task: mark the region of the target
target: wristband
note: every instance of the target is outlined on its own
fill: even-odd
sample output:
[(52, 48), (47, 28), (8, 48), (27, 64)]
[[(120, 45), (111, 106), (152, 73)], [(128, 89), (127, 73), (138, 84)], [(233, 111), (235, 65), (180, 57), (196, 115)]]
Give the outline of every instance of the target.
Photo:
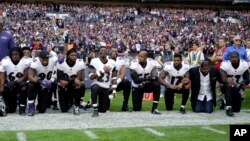
[(101, 75), (101, 74), (98, 70), (96, 73), (99, 78)]
[(90, 77), (92, 77), (90, 76), (94, 74), (94, 73), (90, 73), (89, 76)]
[(117, 85), (122, 81), (121, 77), (120, 79), (119, 77), (117, 80)]
[(112, 80), (116, 80), (118, 78), (116, 77), (112, 77)]
[(117, 87), (117, 85), (112, 85), (112, 89), (116, 89)]

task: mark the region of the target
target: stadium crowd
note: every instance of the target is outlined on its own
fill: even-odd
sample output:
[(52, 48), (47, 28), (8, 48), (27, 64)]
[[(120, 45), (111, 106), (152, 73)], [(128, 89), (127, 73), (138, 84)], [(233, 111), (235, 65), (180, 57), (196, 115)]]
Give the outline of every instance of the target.
[[(109, 7), (77, 6), (69, 5), (61, 5), (59, 8), (59, 13), (69, 13), (70, 18), (62, 19), (56, 21), (53, 19), (45, 19), (46, 13), (55, 11), (51, 5), (41, 4), (35, 4), (1, 3), (0, 6), (6, 15), (5, 29), (14, 35), (15, 41), (18, 46), (27, 46), (31, 47), (33, 42), (38, 38), (44, 47), (49, 43), (57, 45), (65, 40), (67, 44), (71, 41), (78, 47), (83, 47), (87, 50), (100, 46), (100, 43), (105, 43), (108, 48), (112, 46), (118, 47), (118, 51), (122, 52), (128, 49), (133, 52), (137, 52), (144, 49), (151, 50), (156, 53), (160, 51), (161, 47), (168, 41), (172, 42), (172, 47), (180, 47), (180, 51), (187, 51), (191, 46), (193, 40), (200, 40), (201, 48), (209, 48), (216, 47), (216, 42), (219, 36), (223, 36), (228, 39), (229, 45), (233, 37), (238, 34), (242, 36), (243, 40), (247, 39), (250, 35), (249, 28), (250, 24), (249, 11), (220, 10), (204, 9), (181, 9), (163, 8)], [(61, 32), (60, 27), (68, 28), (65, 32)]]
[[(0, 7), (3, 11), (3, 18), (1, 22), (5, 34), (9, 33), (14, 36), (9, 47), (10, 51), (9, 57), (2, 56), (0, 70), (2, 78), (6, 76), (6, 82), (2, 82), (0, 89), (1, 95), (10, 92), (15, 94), (10, 97), (3, 96), (2, 103), (4, 98), (8, 107), (7, 112), (16, 112), (16, 95), (18, 95), (19, 107), (19, 115), (25, 115), (26, 103), (28, 103), (28, 115), (32, 117), (35, 113), (35, 109), (42, 113), (46, 112), (46, 108), (53, 105), (52, 97), (59, 100), (59, 104), (62, 112), (67, 112), (71, 106), (75, 106), (73, 111), (75, 115), (79, 115), (80, 102), (85, 90), (85, 80), (84, 71), (87, 65), (90, 70), (89, 77), (93, 82), (91, 86), (91, 100), (94, 111), (92, 116), (98, 116), (98, 112), (106, 112), (110, 105), (109, 99), (113, 99), (117, 90), (123, 90), (124, 99), (121, 111), (129, 111), (128, 102), (130, 92), (126, 91), (132, 84), (132, 99), (134, 111), (141, 111), (143, 92), (154, 92), (152, 114), (160, 114), (157, 108), (160, 96), (166, 86), (165, 99), (167, 110), (173, 110), (173, 93), (183, 93), (183, 99), (180, 112), (186, 114), (185, 106), (189, 93), (190, 83), (201, 82), (201, 90), (193, 94), (195, 87), (191, 85), (192, 92), (191, 96), (192, 108), (195, 112), (205, 111), (211, 113), (215, 104), (215, 83), (207, 74), (214, 76), (222, 85), (222, 92), (225, 96), (227, 116), (234, 116), (233, 112), (239, 112), (244, 91), (243, 87), (249, 83), (248, 67), (249, 56), (250, 40), (250, 11), (245, 11), (202, 9), (190, 9), (129, 7), (105, 7), (62, 5), (58, 7), (42, 4), (0, 3)], [(50, 17), (49, 13), (66, 13), (69, 15), (64, 18)], [(130, 68), (131, 82), (125, 80), (126, 67)], [(195, 80), (191, 77), (196, 68), (202, 77)], [(18, 62), (22, 62), (20, 73), (8, 64), (20, 65)], [(31, 54), (22, 59), (24, 50), (32, 50)], [(232, 88), (235, 93), (239, 93), (240, 97), (234, 98), (229, 90)], [(239, 71), (235, 74), (227, 69), (231, 67)], [(230, 60), (221, 65), (215, 64), (223, 60)], [(211, 69), (211, 62), (217, 66), (216, 70)], [(35, 108), (35, 101), (38, 93), (38, 104)], [(48, 98), (43, 96), (45, 92), (50, 93)], [(58, 84), (58, 97), (55, 93)], [(56, 101), (53, 109), (57, 109)], [(234, 76), (240, 76), (236, 81)], [(0, 53), (7, 53), (7, 49)], [(125, 57), (116, 57), (120, 54)], [(238, 99), (237, 103), (231, 100)], [(130, 56), (137, 58), (132, 60)], [(52, 47), (56, 53), (51, 51)], [(230, 66), (229, 62), (235, 65)], [(170, 77), (168, 81), (165, 77)], [(158, 76), (157, 68), (160, 73)], [(66, 56), (62, 55), (66, 52)]]

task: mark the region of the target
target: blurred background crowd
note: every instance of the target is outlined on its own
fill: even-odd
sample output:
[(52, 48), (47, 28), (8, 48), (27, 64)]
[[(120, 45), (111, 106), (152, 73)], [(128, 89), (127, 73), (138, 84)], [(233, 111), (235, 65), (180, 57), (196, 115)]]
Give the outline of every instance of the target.
[[(3, 12), (4, 18), (4, 29), (13, 35), (16, 45), (20, 47), (29, 47), (33, 49), (38, 48), (45, 48), (49, 43), (53, 46), (57, 52), (66, 48), (73, 47), (86, 53), (86, 55), (90, 54), (96, 50), (101, 46), (106, 46), (108, 50), (113, 46), (118, 48), (119, 53), (123, 54), (126, 50), (132, 56), (142, 50), (147, 50), (152, 53), (152, 58), (161, 52), (166, 44), (170, 45), (171, 49), (177, 48), (182, 53), (186, 54), (191, 49), (193, 41), (199, 41), (200, 47), (205, 55), (211, 55), (218, 45), (217, 42), (218, 38), (225, 37), (228, 46), (232, 44), (232, 40), (235, 35), (240, 35), (244, 41), (250, 37), (250, 10), (239, 11), (222, 9), (196, 9), (184, 8), (150, 7), (116, 6), (101, 6), (83, 5), (79, 6), (75, 5), (54, 5), (43, 3), (30, 4), (16, 3), (0, 3), (0, 8)], [(62, 18), (58, 17), (59, 14), (68, 14)], [(55, 12), (56, 15), (50, 14)]]

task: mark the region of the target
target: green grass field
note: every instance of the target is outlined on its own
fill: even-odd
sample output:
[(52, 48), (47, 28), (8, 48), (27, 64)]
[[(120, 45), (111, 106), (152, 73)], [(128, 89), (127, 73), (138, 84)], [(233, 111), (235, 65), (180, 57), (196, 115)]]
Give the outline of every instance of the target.
[[(110, 110), (113, 111), (119, 111), (121, 110), (122, 102), (122, 93), (118, 92), (117, 96), (116, 97), (112, 102), (111, 100), (111, 105)], [(246, 95), (246, 97), (242, 104), (242, 109), (250, 109), (250, 89), (245, 91)], [(181, 105), (181, 94), (176, 94), (176, 97), (174, 101), (175, 102), (174, 106), (174, 110), (179, 110), (179, 109)], [(142, 106), (142, 110), (145, 111), (150, 111), (152, 106), (152, 102), (150, 101), (144, 101)], [(165, 111), (165, 103), (164, 98), (161, 98), (159, 102), (158, 110), (159, 109), (161, 111)], [(186, 105), (186, 107), (187, 111), (191, 111), (191, 108), (190, 97)], [(89, 95), (90, 93), (88, 89), (86, 92), (86, 95), (84, 101), (88, 100), (90, 95)], [(132, 97), (130, 95), (129, 107), (132, 108), (132, 100), (131, 102)], [(220, 109), (219, 108), (219, 105), (217, 103), (216, 110)]]
[[(59, 130), (47, 130), (25, 131), (0, 131), (0, 141), (88, 141), (93, 139), (85, 134), (84, 131), (88, 130), (94, 133), (98, 138), (94, 140), (107, 141), (148, 141), (146, 140), (155, 141), (181, 141), (185, 138), (185, 141), (197, 141), (195, 140), (204, 141), (229, 141), (229, 125), (211, 125), (208, 127), (223, 133), (218, 133), (218, 132), (205, 129), (203, 125), (190, 126), (186, 126), (177, 126), (155, 127), (149, 127), (163, 134), (163, 136), (158, 136), (147, 131), (145, 131), (145, 127), (125, 128), (92, 129), (85, 129), (79, 130), (73, 129)], [(110, 111), (120, 111), (122, 102), (122, 94), (119, 92), (115, 99), (111, 102), (111, 106)], [(250, 90), (246, 90), (246, 98), (243, 103), (242, 109), (250, 109)], [(143, 101), (143, 111), (150, 111), (153, 102)], [(181, 95), (177, 94), (175, 101), (174, 110), (179, 110), (181, 99)], [(165, 108), (164, 98), (162, 98), (159, 104), (159, 110), (164, 112)], [(25, 140), (21, 140), (17, 138), (17, 132), (23, 132), (26, 136)], [(87, 89), (86, 94), (84, 101), (88, 100), (90, 96), (90, 91)], [(190, 100), (186, 106), (187, 112), (191, 112)], [(132, 108), (131, 97), (130, 98), (129, 107)], [(218, 105), (215, 110), (219, 110)], [(171, 119), (168, 120), (171, 122)]]
[[(146, 131), (142, 128), (130, 128), (108, 129), (89, 129), (94, 133), (95, 133), (98, 138), (94, 140), (107, 141), (164, 141), (180, 141), (184, 139), (187, 141), (193, 141), (197, 140), (204, 141), (229, 141), (229, 125), (214, 125), (209, 127), (211, 127), (217, 130), (224, 131), (226, 134), (222, 134), (204, 129), (200, 126), (182, 126), (166, 127), (162, 127), (152, 128), (164, 134), (164, 136), (157, 136)], [(84, 134), (84, 130), (42, 130), (40, 131), (24, 131), (27, 141), (89, 141), (93, 139)], [(10, 131), (12, 132), (0, 132), (0, 141), (17, 141), (16, 132)]]

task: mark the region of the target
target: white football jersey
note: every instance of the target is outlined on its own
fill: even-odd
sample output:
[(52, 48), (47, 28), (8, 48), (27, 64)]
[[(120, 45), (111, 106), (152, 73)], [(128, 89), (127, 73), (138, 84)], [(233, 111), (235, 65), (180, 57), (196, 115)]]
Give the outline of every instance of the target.
[(48, 66), (47, 64), (47, 66), (43, 66), (39, 58), (37, 56), (34, 61), (30, 64), (30, 68), (35, 70), (36, 72), (36, 77), (41, 80), (51, 80), (55, 65), (56, 65), (57, 59), (53, 58), (55, 57), (49, 58)]
[(51, 50), (49, 53), (50, 56), (53, 57), (57, 57), (57, 53), (55, 51)]
[(86, 66), (83, 60), (84, 59), (76, 59), (76, 62), (74, 66), (72, 67), (71, 67), (67, 64), (66, 60), (62, 63), (61, 64), (57, 63), (57, 66), (56, 66), (58, 70), (62, 70), (61, 71), (65, 73), (63, 74), (67, 76), (65, 77), (71, 78), (75, 78), (78, 72), (82, 70), (85, 70)]
[(118, 75), (120, 71), (121, 70), (122, 66), (125, 66), (125, 62), (124, 59), (123, 59), (119, 57), (118, 56), (115, 62), (115, 65)]
[(245, 71), (247, 71), (249, 67), (248, 63), (244, 60), (240, 60), (239, 65), (240, 66), (236, 69), (233, 67), (230, 61), (231, 60), (226, 60), (222, 62), (220, 69), (224, 70), (228, 75), (229, 77), (233, 77), (235, 78), (237, 83), (238, 83), (243, 80), (242, 74), (243, 75)]
[(25, 58), (25, 60), (29, 65), (30, 67), (30, 65), (33, 61), (32, 58), (23, 57), (24, 60)]
[(57, 66), (54, 66), (54, 68), (51, 80), (53, 83), (57, 78)]
[(168, 72), (168, 76), (165, 79), (166, 82), (169, 83), (173, 85), (177, 85), (181, 83), (183, 77), (188, 70), (189, 72), (189, 65), (186, 64), (182, 62), (182, 68), (180, 70), (176, 70), (174, 66), (173, 62), (169, 62), (171, 63), (166, 64), (164, 68), (165, 69), (163, 70)]
[[(147, 64), (145, 68), (141, 68), (143, 67), (140, 65), (138, 60), (136, 60), (132, 61), (130, 68), (131, 69), (136, 71), (140, 78), (145, 78), (149, 77), (152, 71), (155, 66), (155, 61), (153, 59), (149, 58), (147, 60)], [(138, 84), (135, 84), (133, 80), (132, 82), (132, 86), (134, 87), (138, 87)]]
[(13, 62), (12, 62), (10, 57), (4, 57), (6, 58), (2, 59), (1, 67), (0, 68), (0, 72), (6, 72), (6, 77), (7, 81), (15, 81), (24, 75), (24, 70), (29, 67), (29, 62), (26, 61), (26, 59), (22, 58), (17, 65), (13, 64)]
[(105, 88), (109, 88), (111, 84), (112, 70), (115, 69), (116, 65), (116, 62), (114, 60), (110, 59), (109, 58), (106, 64), (103, 64), (99, 58), (95, 58), (91, 60), (90, 65), (94, 67), (96, 71), (96, 72), (103, 71), (101, 72), (105, 71), (103, 70), (104, 66), (106, 66), (110, 68), (111, 68), (111, 70), (110, 74), (108, 74), (104, 73), (105, 74), (100, 76), (100, 77), (93, 81), (92, 85), (95, 84), (99, 85), (101, 87)]

